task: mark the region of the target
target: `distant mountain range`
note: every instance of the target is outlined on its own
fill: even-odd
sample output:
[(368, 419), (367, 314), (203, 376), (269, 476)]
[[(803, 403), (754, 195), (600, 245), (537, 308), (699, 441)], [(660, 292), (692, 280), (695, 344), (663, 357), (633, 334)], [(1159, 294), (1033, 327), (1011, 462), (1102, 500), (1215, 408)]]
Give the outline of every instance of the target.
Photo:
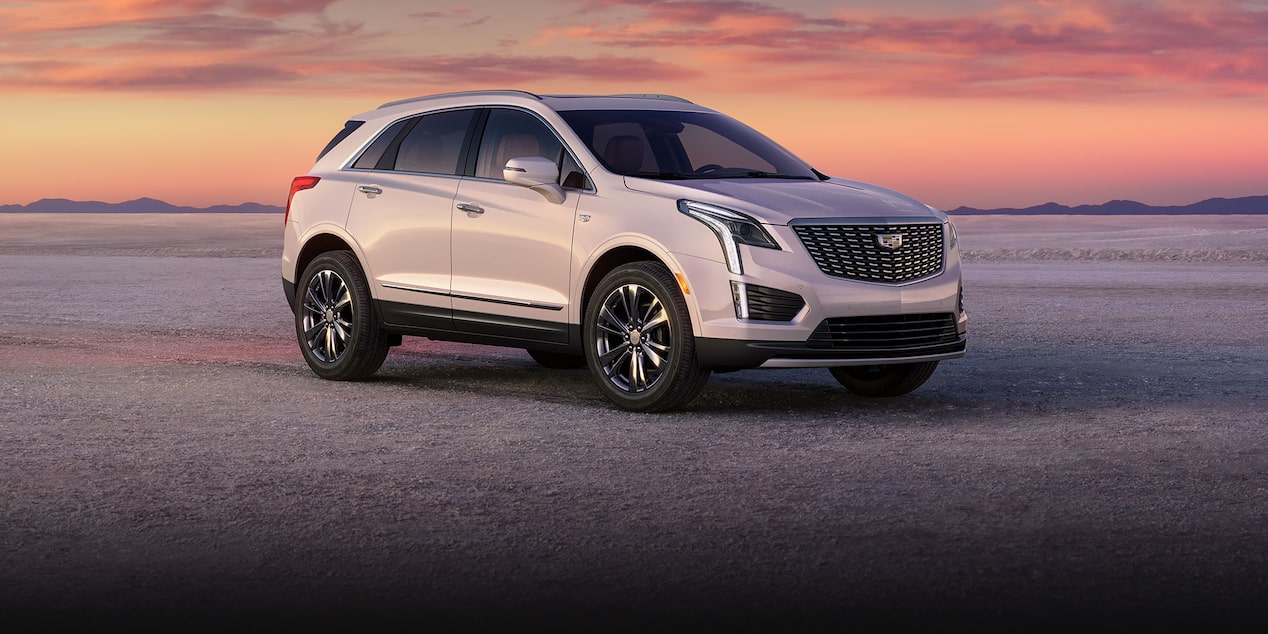
[(1023, 208), (977, 209), (963, 206), (949, 211), (951, 215), (1164, 215), (1222, 215), (1241, 214), (1268, 215), (1268, 195), (1236, 198), (1213, 198), (1187, 205), (1175, 206), (1153, 206), (1129, 200), (1115, 200), (1099, 205), (1081, 205), (1073, 207), (1052, 203)]
[(239, 205), (219, 205), (203, 208), (172, 205), (163, 201), (150, 198), (141, 198), (120, 203), (108, 203), (92, 201), (75, 201), (64, 199), (44, 199), (25, 205), (16, 204), (0, 205), (0, 213), (283, 213), (284, 207), (247, 202)]
[[(1115, 200), (1099, 205), (1080, 205), (1074, 207), (1053, 203), (1023, 208), (980, 209), (962, 206), (947, 212), (953, 215), (1213, 215), (1240, 214), (1268, 215), (1268, 195), (1236, 198), (1214, 198), (1187, 205), (1175, 206), (1153, 206), (1129, 200)], [(0, 213), (282, 213), (284, 209), (279, 206), (250, 203), (199, 208), (173, 205), (153, 198), (141, 198), (120, 203), (108, 203), (92, 201), (75, 201), (64, 199), (44, 199), (25, 205), (16, 204), (0, 205)]]

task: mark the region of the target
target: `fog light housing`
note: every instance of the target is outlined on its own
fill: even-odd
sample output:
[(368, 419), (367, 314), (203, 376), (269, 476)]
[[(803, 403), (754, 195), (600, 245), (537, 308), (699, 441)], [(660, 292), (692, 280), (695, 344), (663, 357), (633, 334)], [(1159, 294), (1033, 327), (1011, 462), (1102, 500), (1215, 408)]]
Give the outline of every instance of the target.
[(797, 294), (769, 287), (735, 281), (731, 281), (732, 298), (737, 319), (776, 322), (792, 322), (806, 306), (804, 298)]
[(746, 284), (742, 282), (730, 281), (735, 312), (737, 319), (749, 319), (747, 288)]

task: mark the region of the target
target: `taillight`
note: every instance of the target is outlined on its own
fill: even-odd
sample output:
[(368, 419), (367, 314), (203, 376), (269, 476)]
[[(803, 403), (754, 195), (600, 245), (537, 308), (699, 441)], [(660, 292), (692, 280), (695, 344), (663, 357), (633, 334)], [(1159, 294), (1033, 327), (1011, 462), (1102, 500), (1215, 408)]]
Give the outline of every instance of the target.
[(300, 191), (313, 188), (320, 181), (320, 177), (314, 176), (298, 176), (293, 179), (291, 185), (286, 207), (284, 219), (284, 224), (288, 221), (291, 204), (296, 193)]

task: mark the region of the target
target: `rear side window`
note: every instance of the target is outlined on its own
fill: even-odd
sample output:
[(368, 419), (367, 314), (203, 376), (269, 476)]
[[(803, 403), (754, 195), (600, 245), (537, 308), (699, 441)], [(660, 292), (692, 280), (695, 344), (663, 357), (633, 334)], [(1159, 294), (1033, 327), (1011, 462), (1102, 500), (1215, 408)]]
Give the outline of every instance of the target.
[(401, 171), (456, 175), (460, 172), (459, 163), (463, 146), (476, 110), (461, 110), (440, 113), (418, 117), (416, 123), (401, 141), (393, 169)]
[(319, 160), (335, 147), (353, 132), (363, 125), (365, 121), (349, 120), (345, 124), (343, 129), (339, 131), (321, 151), (318, 155), (316, 160)]
[(364, 152), (351, 167), (358, 169), (372, 169), (456, 175), (460, 172), (459, 164), (464, 144), (477, 110), (457, 110), (419, 116), (397, 122), (384, 131)]
[[(352, 166), (357, 169), (390, 169), (390, 167), (381, 167), (380, 162), (385, 160), (389, 147), (399, 145), (397, 140), (404, 129), (414, 121), (406, 119), (394, 124), (382, 133), (362, 154)], [(391, 157), (394, 161), (394, 151)]]

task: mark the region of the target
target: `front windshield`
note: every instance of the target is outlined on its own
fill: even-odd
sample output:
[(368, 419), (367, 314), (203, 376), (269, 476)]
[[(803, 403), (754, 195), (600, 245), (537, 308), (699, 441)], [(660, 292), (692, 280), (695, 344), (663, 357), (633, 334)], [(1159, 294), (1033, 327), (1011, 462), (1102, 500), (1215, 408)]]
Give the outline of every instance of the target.
[(776, 178), (818, 180), (815, 172), (793, 155), (759, 133), (733, 119), (717, 113), (695, 112), (628, 110), (573, 110), (559, 113), (608, 170), (621, 175), (663, 179)]

